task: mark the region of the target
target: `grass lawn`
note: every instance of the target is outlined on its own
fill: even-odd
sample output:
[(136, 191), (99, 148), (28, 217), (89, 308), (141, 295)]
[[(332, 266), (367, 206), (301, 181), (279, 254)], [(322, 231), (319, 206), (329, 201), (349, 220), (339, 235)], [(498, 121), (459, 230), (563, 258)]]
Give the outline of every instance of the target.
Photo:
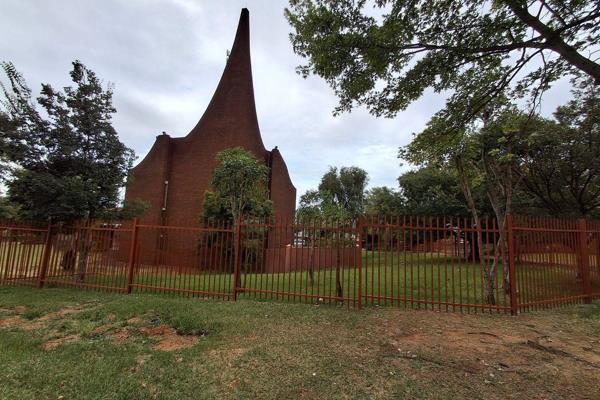
[[(456, 258), (427, 253), (407, 253), (399, 257), (397, 253), (377, 253), (364, 251), (362, 257), (362, 287), (363, 305), (388, 305), (416, 307), (445, 310), (447, 306), (434, 303), (438, 302), (456, 304), (448, 306), (449, 310), (461, 309), (459, 304), (485, 305), (483, 285), (484, 281), (482, 266), (461, 261)], [(238, 295), (242, 298), (317, 303), (336, 303), (336, 272), (333, 268), (322, 269), (315, 267), (313, 271), (313, 281), (311, 285), (308, 270), (283, 273), (242, 273), (242, 283), (247, 292)], [(581, 294), (582, 287), (581, 282), (577, 281), (575, 267), (520, 265), (517, 267), (518, 295), (520, 303), (551, 298), (557, 298)], [(184, 291), (203, 291), (217, 293), (233, 293), (233, 274), (208, 271), (197, 273), (178, 273), (176, 268), (148, 267), (137, 271), (133, 284), (151, 286), (157, 288), (174, 288)], [(340, 278), (346, 305), (355, 305), (358, 298), (358, 270), (353, 265), (341, 268)], [(121, 287), (126, 285), (125, 270), (122, 266), (120, 276), (91, 274), (86, 278), (87, 283)], [(509, 307), (510, 298), (502, 289), (503, 265), (498, 265), (496, 275), (496, 301), (500, 307)], [(159, 289), (145, 289), (137, 286), (133, 291), (159, 291)]]
[(471, 315), (402, 310), (376, 307), (349, 311), (344, 308), (243, 300), (236, 303), (140, 294), (124, 295), (69, 289), (34, 289), (0, 286), (0, 399), (288, 399), (453, 399), (457, 398), (490, 399), (600, 399), (600, 303), (510, 317), (503, 315)]
[[(389, 305), (442, 310), (460, 310), (460, 304), (469, 304), (485, 307), (483, 270), (480, 265), (440, 254), (409, 252), (404, 253), (362, 251), (362, 305)], [(242, 273), (242, 283), (246, 291), (240, 294), (240, 298), (317, 303), (336, 303), (336, 270), (331, 268), (317, 268), (313, 268), (313, 281), (311, 285), (308, 270), (285, 273)], [(176, 289), (183, 292), (190, 291), (218, 293), (231, 294), (233, 290), (233, 275), (222, 271), (178, 272), (178, 266), (159, 267), (142, 265), (136, 272), (134, 279), (134, 291), (145, 291), (156, 292), (165, 289)], [(524, 264), (517, 265), (518, 302), (522, 303), (582, 295), (582, 283), (576, 279), (576, 267), (570, 266)], [(89, 256), (85, 284), (125, 289), (127, 284), (127, 262), (101, 252), (92, 252)], [(21, 280), (35, 280), (39, 263), (34, 262), (39, 252), (31, 249), (22, 260), (14, 261), (0, 254), (0, 278), (17, 277)], [(355, 265), (341, 267), (340, 278), (345, 305), (353, 306), (358, 304), (359, 273)], [(75, 270), (65, 271), (57, 264), (48, 269), (48, 286), (75, 284)], [(509, 308), (510, 299), (502, 289), (503, 265), (498, 265), (496, 276), (496, 302), (499, 307)], [(592, 284), (594, 290), (600, 290), (600, 282), (594, 274)], [(61, 260), (58, 255), (51, 260)], [(8, 253), (6, 245), (3, 252)], [(141, 286), (154, 287), (149, 289)]]

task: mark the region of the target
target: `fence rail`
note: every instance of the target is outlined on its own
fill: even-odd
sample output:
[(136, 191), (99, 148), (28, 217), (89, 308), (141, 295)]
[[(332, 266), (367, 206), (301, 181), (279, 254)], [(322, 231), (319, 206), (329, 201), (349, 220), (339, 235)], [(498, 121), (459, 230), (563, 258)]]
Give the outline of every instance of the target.
[(236, 225), (226, 222), (209, 222), (193, 227), (140, 224), (136, 221), (94, 222), (66, 226), (0, 222), (0, 283), (12, 285), (75, 287), (124, 293), (139, 292), (168, 293), (194, 297), (209, 297), (233, 300), (244, 298), (279, 301), (340, 304), (347, 307), (378, 306), (394, 306), (445, 311), (515, 313), (579, 302), (589, 302), (600, 297), (600, 224), (592, 221), (509, 216), (502, 229), (494, 219), (482, 220), (479, 227), (466, 218), (408, 217), (372, 218), (353, 222), (329, 221), (288, 222), (284, 221), (247, 221)]

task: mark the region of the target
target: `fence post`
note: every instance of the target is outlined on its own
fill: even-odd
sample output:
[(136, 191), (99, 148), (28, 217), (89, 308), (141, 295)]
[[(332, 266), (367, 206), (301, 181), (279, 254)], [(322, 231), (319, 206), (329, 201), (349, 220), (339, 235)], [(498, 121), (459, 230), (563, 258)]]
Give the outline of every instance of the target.
[(45, 282), (47, 271), (48, 264), (51, 251), (52, 241), (51, 242), (52, 232), (52, 224), (50, 223), (47, 229), (44, 247), (42, 257), (40, 269), (38, 273), (38, 277), (37, 288), (41, 289)]
[(136, 250), (138, 230), (138, 218), (134, 218), (131, 233), (131, 242), (129, 256), (129, 260), (127, 282), (127, 286), (126, 291), (129, 295), (132, 291), (133, 280), (136, 260)]
[(517, 315), (518, 311), (517, 285), (515, 260), (514, 241), (513, 218), (512, 214), (508, 212), (507, 217), (507, 234), (508, 248), (509, 270), (510, 298), (511, 311), (511, 315)]
[(234, 283), (233, 300), (237, 301), (238, 286), (240, 279), (241, 249), (241, 245), (242, 219), (240, 218), (237, 223), (235, 227), (235, 240), (234, 247), (235, 245), (234, 270)]
[(358, 308), (361, 309), (362, 307), (362, 234), (362, 226), (360, 216), (357, 221), (356, 230), (356, 249), (355, 254), (358, 272)]
[(585, 293), (584, 301), (586, 304), (590, 304), (592, 300), (592, 294), (591, 285), (589, 255), (588, 251), (587, 238), (587, 223), (585, 219), (582, 218), (578, 220), (579, 243), (580, 267), (584, 295)]

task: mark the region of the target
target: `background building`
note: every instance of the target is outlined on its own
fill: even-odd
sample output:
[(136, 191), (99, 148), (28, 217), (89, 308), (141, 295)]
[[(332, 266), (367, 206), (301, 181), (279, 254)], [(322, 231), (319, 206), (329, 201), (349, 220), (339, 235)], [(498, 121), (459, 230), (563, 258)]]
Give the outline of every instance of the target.
[(174, 138), (165, 133), (159, 135), (148, 154), (131, 172), (131, 180), (126, 192), (126, 201), (138, 198), (148, 202), (150, 206), (140, 219), (142, 223), (163, 225), (194, 224), (198, 222), (202, 214), (205, 191), (210, 190), (210, 183), (216, 163), (215, 155), (226, 148), (241, 147), (250, 151), (270, 168), (269, 181), (269, 196), (273, 203), (275, 215), (280, 218), (292, 218), (295, 210), (296, 190), (292, 183), (284, 160), (277, 147), (270, 151), (266, 150), (261, 137), (255, 106), (250, 53), (249, 22), (249, 11), (243, 8), (236, 35), (226, 66), (217, 88), (203, 116), (187, 136)]

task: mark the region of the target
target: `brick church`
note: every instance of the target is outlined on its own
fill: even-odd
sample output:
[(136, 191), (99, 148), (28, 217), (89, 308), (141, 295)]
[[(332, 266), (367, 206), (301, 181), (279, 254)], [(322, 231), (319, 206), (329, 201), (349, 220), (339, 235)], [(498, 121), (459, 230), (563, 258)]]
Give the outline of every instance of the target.
[(275, 215), (286, 219), (294, 216), (296, 191), (292, 183), (284, 160), (277, 147), (269, 151), (265, 148), (262, 140), (257, 117), (254, 96), (250, 54), (249, 11), (244, 8), (241, 14), (234, 42), (222, 76), (210, 103), (199, 121), (187, 136), (174, 138), (164, 133), (158, 136), (148, 154), (131, 172), (133, 178), (126, 192), (126, 200), (142, 199), (151, 205), (140, 218), (141, 223), (164, 225), (193, 224), (198, 222), (202, 214), (205, 191), (209, 190), (213, 171), (216, 165), (215, 156), (219, 151), (234, 147), (242, 147), (250, 151), (269, 167), (269, 196), (273, 203)]

